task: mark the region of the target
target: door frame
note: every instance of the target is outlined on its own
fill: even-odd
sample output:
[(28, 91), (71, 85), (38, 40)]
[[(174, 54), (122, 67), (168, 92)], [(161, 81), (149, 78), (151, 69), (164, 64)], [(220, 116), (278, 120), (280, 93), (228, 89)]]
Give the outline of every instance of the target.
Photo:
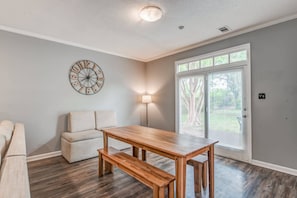
[[(219, 155), (223, 155), (227, 157), (234, 158), (241, 161), (247, 162), (251, 162), (252, 158), (252, 123), (251, 100), (251, 58), (250, 43), (249, 43), (238, 46), (232, 47), (202, 55), (181, 60), (175, 61), (175, 131), (179, 134), (179, 129), (180, 121), (179, 123), (180, 113), (180, 109), (179, 104), (180, 106), (179, 95), (179, 79), (183, 77), (188, 77), (198, 75), (205, 75), (204, 80), (207, 84), (206, 79), (209, 72), (213, 72), (231, 69), (242, 68), (243, 72), (243, 88), (245, 92), (243, 95), (245, 95), (245, 102), (246, 108), (245, 115), (247, 116), (244, 123), (245, 127), (246, 135), (246, 150), (245, 157), (240, 157), (230, 153), (237, 149), (232, 149), (228, 148), (231, 152), (227, 152), (222, 149), (222, 146), (216, 145), (215, 153)], [(209, 57), (213, 57), (219, 55), (232, 52), (233, 51), (238, 51), (241, 50), (247, 50), (247, 60), (243, 62), (231, 63), (227, 65), (218, 66), (214, 69), (208, 68), (203, 68), (201, 69), (182, 72), (178, 72), (178, 65), (183, 63), (187, 63), (192, 61), (199, 60)], [(209, 130), (207, 128), (207, 123), (205, 123), (205, 130)], [(207, 117), (204, 121), (207, 122)], [(207, 92), (204, 96), (206, 97)], [(204, 99), (207, 100), (207, 98)], [(207, 103), (204, 104), (207, 105)]]

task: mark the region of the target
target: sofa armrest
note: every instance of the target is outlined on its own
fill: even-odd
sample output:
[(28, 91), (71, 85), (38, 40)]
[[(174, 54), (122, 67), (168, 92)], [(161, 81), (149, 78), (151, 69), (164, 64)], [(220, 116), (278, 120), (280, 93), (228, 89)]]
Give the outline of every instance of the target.
[(6, 155), (7, 157), (12, 156), (26, 156), (26, 149), (25, 132), (24, 125), (20, 123), (16, 123), (15, 126), (12, 139), (7, 151)]
[(1, 177), (0, 184), (0, 192), (1, 198), (30, 198), (30, 187), (29, 183), (26, 156), (16, 156), (12, 157), (9, 157), (5, 158), (4, 162), (2, 165), (0, 179)]

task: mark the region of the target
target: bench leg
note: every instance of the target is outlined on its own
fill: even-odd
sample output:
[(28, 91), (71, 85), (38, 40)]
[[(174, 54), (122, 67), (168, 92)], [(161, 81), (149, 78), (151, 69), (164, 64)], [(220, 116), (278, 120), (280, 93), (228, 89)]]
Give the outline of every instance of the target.
[(201, 191), (201, 187), (202, 171), (202, 165), (200, 164), (195, 164), (194, 167), (194, 179), (195, 193), (200, 193)]
[(104, 170), (105, 174), (112, 173), (113, 173), (113, 168), (112, 164), (111, 164), (105, 160), (104, 162), (104, 166), (105, 172)]
[(99, 153), (98, 156), (99, 154), (98, 159), (98, 177), (102, 177), (103, 175), (103, 160), (102, 155), (99, 151)]
[(170, 182), (168, 188), (168, 198), (174, 198), (174, 181), (172, 182)]
[(203, 162), (202, 173), (202, 185), (204, 189), (207, 187), (207, 170), (208, 164), (206, 161), (204, 164)]

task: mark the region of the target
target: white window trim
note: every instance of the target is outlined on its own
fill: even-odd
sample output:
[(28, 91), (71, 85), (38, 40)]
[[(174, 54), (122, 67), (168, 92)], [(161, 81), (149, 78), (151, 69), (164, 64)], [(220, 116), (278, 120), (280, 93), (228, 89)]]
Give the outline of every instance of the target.
[[(237, 46), (216, 51), (201, 55), (180, 60), (175, 61), (175, 131), (179, 134), (179, 108), (177, 108), (180, 103), (178, 95), (179, 87), (178, 80), (183, 77), (188, 76), (194, 75), (198, 73), (202, 73), (210, 71), (218, 71), (224, 69), (230, 68), (234, 68), (237, 66), (245, 66), (246, 74), (245, 79), (246, 77), (246, 105), (247, 107), (246, 114), (249, 118), (246, 123), (247, 137), (247, 159), (242, 159), (242, 161), (251, 162), (252, 158), (252, 123), (251, 100), (251, 50), (250, 43)], [(229, 54), (235, 52), (243, 50), (247, 50), (247, 61), (240, 61), (232, 63), (224, 64), (216, 66), (208, 67), (194, 70), (190, 70), (182, 72), (178, 72), (178, 65), (195, 61), (207, 58), (213, 57), (220, 55)]]

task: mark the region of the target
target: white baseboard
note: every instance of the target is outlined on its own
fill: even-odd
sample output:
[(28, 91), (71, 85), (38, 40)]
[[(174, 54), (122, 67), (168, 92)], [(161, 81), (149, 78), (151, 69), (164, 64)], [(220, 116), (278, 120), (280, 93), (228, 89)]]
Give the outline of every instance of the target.
[[(292, 175), (297, 176), (297, 170), (295, 169), (290, 168), (282, 166), (269, 163), (257, 160), (253, 160), (253, 158), (250, 163), (254, 165), (266, 168), (277, 171), (285, 173)], [(60, 156), (62, 155), (61, 151), (57, 151), (53, 152), (37, 155), (27, 157), (27, 162), (31, 162), (43, 159), (47, 159), (48, 158)]]
[(54, 152), (53, 152), (42, 154), (31, 156), (27, 157), (27, 162), (31, 162), (43, 159), (45, 159), (53, 157), (60, 156), (62, 155), (61, 151), (56, 151)]
[(281, 172), (296, 176), (297, 176), (297, 170), (295, 169), (290, 168), (282, 166), (269, 163), (256, 160), (251, 160), (251, 164), (262, 167), (270, 169)]

